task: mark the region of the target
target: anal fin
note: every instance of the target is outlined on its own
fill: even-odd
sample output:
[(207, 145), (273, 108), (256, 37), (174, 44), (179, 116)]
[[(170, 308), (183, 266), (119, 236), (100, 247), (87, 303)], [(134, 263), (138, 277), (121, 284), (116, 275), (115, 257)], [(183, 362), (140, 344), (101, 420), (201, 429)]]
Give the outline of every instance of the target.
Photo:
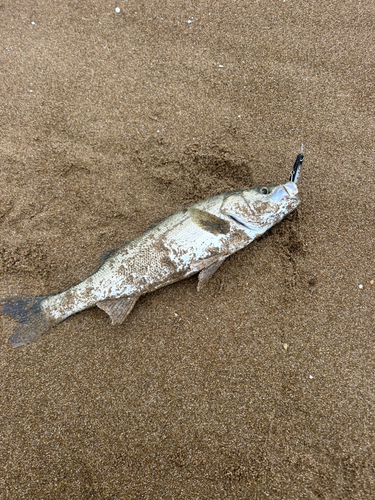
[(216, 271), (221, 265), (227, 256), (225, 256), (220, 258), (216, 261), (207, 267), (203, 269), (199, 272), (198, 279), (198, 287), (197, 285), (198, 292), (202, 289)]
[(98, 307), (106, 312), (110, 317), (112, 321), (112, 324), (121, 324), (132, 310), (139, 297), (138, 295), (136, 296), (128, 297), (126, 296), (114, 299), (108, 299), (95, 303)]

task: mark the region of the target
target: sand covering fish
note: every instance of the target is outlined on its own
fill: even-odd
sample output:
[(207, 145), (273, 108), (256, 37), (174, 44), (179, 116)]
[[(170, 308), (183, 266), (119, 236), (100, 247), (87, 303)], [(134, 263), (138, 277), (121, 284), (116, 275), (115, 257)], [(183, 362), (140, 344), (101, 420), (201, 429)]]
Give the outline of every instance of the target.
[(284, 184), (258, 187), (223, 193), (199, 202), (160, 221), (139, 237), (126, 243), (110, 255), (95, 273), (63, 292), (39, 297), (15, 297), (3, 299), (0, 303), (3, 312), (18, 321), (10, 340), (14, 348), (30, 343), (51, 328), (77, 312), (90, 308), (96, 305), (109, 315), (113, 324), (121, 324), (133, 308), (140, 296), (198, 273), (198, 292), (203, 287), (228, 256), (246, 246), (284, 218), (299, 205), (297, 182), (302, 165), (303, 157), (302, 152), (297, 157), (289, 181)]

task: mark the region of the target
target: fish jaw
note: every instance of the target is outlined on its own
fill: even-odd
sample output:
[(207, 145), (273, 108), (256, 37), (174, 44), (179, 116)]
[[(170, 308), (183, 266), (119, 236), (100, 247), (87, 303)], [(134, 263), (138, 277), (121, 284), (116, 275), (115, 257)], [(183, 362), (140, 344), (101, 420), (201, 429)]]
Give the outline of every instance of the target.
[(293, 198), (293, 197), (299, 200), (299, 202), (301, 201), (299, 197), (297, 196), (298, 192), (298, 188), (296, 183), (291, 181), (289, 181), (283, 185), (282, 186), (291, 198)]

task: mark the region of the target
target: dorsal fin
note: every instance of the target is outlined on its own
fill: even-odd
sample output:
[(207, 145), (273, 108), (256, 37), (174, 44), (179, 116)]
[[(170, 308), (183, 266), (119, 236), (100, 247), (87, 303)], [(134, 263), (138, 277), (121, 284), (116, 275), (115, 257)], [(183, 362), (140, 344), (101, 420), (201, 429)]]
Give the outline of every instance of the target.
[(101, 255), (100, 260), (100, 267), (119, 250), (123, 248), (124, 246), (130, 242), (130, 240), (128, 240), (126, 241), (117, 247), (110, 249), (107, 250)]
[(106, 261), (113, 255), (114, 255), (118, 248), (112, 248), (114, 249), (109, 249), (107, 250), (101, 255), (100, 260), (100, 267)]

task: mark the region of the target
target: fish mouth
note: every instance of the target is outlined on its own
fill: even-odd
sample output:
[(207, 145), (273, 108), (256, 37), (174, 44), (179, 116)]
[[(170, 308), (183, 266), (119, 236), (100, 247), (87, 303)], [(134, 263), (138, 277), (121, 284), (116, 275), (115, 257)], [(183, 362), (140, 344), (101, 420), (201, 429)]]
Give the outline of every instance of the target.
[(294, 206), (297, 207), (301, 202), (301, 198), (298, 196), (294, 196), (289, 198), (293, 203), (294, 201)]
[(293, 203), (293, 205), (297, 206), (301, 202), (301, 198), (295, 194), (291, 194), (290, 191), (289, 192), (287, 188), (284, 188), (287, 194), (287, 196), (285, 196), (285, 199)]
[(284, 202), (289, 200), (292, 201), (296, 201), (300, 202), (300, 198), (297, 196), (298, 190), (296, 184), (292, 182), (289, 182), (283, 185), (279, 185), (277, 189), (273, 192), (271, 197), (269, 201), (277, 203)]
[(301, 198), (299, 196), (295, 195), (291, 195), (286, 188), (285, 190), (287, 194), (286, 199), (297, 203), (298, 205), (301, 201)]
[(289, 197), (293, 198), (294, 197), (291, 191), (284, 185), (282, 186), (284, 190), (285, 190)]
[(286, 192), (288, 195), (288, 197), (298, 199), (300, 198), (296, 196), (298, 192), (298, 188), (294, 181), (290, 181), (281, 186)]

